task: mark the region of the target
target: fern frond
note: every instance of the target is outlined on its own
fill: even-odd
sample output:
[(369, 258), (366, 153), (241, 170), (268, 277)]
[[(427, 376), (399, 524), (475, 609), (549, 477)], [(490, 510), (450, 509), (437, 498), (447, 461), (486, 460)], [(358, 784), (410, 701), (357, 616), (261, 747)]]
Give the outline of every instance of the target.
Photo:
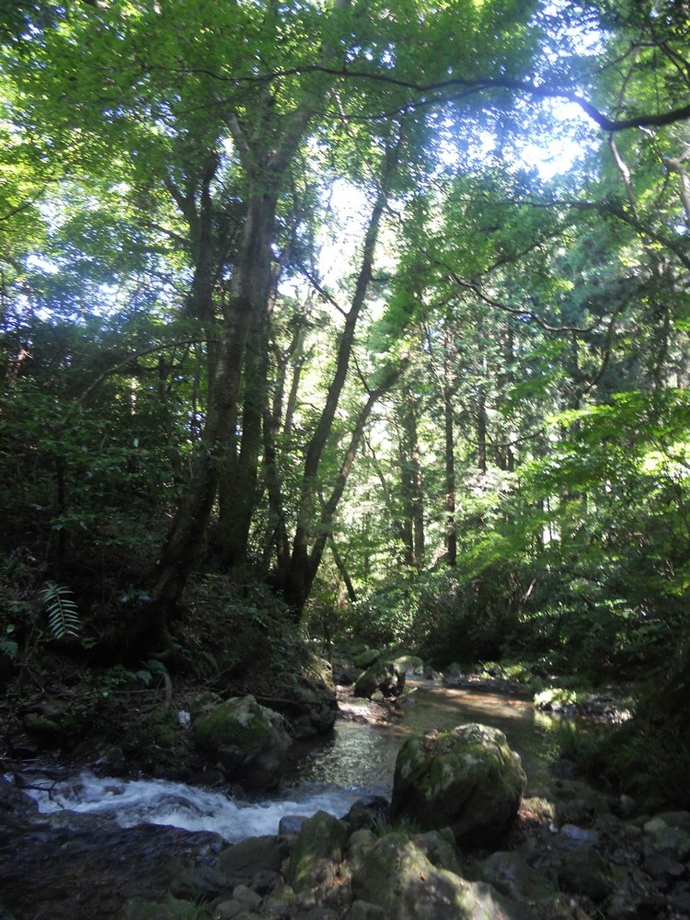
[(81, 625), (77, 607), (72, 597), (72, 592), (68, 587), (51, 582), (47, 584), (40, 593), (40, 597), (48, 616), (48, 627), (52, 637), (56, 639), (79, 636)]

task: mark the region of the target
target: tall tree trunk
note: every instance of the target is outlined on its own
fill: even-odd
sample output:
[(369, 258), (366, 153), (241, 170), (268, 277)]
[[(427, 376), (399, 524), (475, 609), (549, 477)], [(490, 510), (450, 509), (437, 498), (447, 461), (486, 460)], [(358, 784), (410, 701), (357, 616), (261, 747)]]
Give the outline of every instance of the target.
[(456, 490), (455, 459), (454, 409), (453, 402), (454, 388), (453, 383), (454, 379), (452, 353), (451, 346), (452, 336), (446, 327), (445, 336), (442, 395), (443, 399), (445, 487), (446, 522), (446, 562), (449, 567), (456, 567), (457, 561)]
[(221, 470), (219, 497), (219, 523), (220, 557), (223, 566), (231, 568), (246, 558), (251, 524), (257, 501), (258, 471), (262, 445), (262, 424), (267, 396), (268, 349), (266, 329), (263, 323), (263, 328), (253, 329), (246, 352), (244, 366), (240, 448), (238, 453), (233, 452), (227, 457), (228, 462)]
[(160, 631), (162, 638), (166, 639), (165, 618), (167, 613), (178, 601), (203, 545), (207, 526), (216, 497), (221, 469), (227, 465), (234, 443), (241, 374), (247, 340), (254, 317), (263, 313), (267, 307), (271, 284), (271, 247), (274, 231), (276, 199), (274, 195), (260, 194), (250, 198), (241, 249), (238, 255), (233, 276), (231, 297), (210, 390), (206, 420), (199, 450), (195, 459), (189, 488), (175, 519), (160, 557), (151, 605), (151, 627)]
[(403, 502), (403, 531), (406, 555), (405, 563), (419, 572), (423, 566), (425, 537), (424, 530), (424, 506), (422, 480), (417, 429), (417, 402), (408, 388), (403, 395), (400, 413), (401, 432), (400, 439), (400, 467)]
[(290, 557), (278, 560), (282, 565), (276, 576), (277, 585), (293, 611), (295, 619), (299, 619), (313, 583), (327, 537), (322, 519), (318, 526), (321, 531), (316, 537), (312, 548), (315, 531), (315, 522), (319, 520), (318, 507), (318, 476), (320, 464), (329, 439), (348, 371), (355, 339), (356, 325), (364, 305), (372, 272), (375, 252), (381, 220), (388, 197), (388, 190), (397, 165), (398, 148), (401, 140), (400, 134), (387, 152), (386, 167), (365, 235), (361, 263), (351, 304), (340, 339), (334, 373), (318, 423), (307, 447), (295, 530)]

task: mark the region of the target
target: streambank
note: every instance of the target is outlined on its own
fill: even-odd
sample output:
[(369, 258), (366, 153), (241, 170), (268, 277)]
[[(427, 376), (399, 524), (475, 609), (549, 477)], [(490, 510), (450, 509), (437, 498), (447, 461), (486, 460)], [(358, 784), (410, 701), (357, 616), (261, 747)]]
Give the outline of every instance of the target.
[[(690, 818), (687, 814), (641, 815), (629, 799), (603, 795), (555, 768), (548, 721), (518, 696), (503, 697), (485, 686), (480, 693), (423, 685), (396, 702), (358, 700), (343, 690), (336, 730), (304, 751), (291, 780), (304, 796), (286, 796), (267, 824), (264, 820), (275, 803), (231, 796), (207, 770), (205, 786), (166, 788), (165, 806), (183, 827), (161, 826), (148, 806), (132, 806), (144, 823), (124, 828), (118, 814), (132, 795), (131, 781), (94, 775), (93, 787), (72, 764), (42, 763), (48, 777), (44, 796), (54, 808), (41, 812), (22, 786), (37, 785), (37, 772), (5, 762), (8, 778), (1, 783), (0, 889), (6, 920), (90, 920), (95, 916), (117, 920), (260, 918), (272, 917), (284, 920), (352, 920), (393, 917), (457, 919), (462, 902), (476, 916), (532, 919), (650, 917), (679, 920), (690, 915)], [(479, 719), (500, 724), (524, 759), (530, 784), (511, 833), (496, 853), (460, 852), (437, 838), (390, 832), (383, 803), (390, 789), (390, 776), (396, 749), (409, 731)], [(303, 817), (325, 812), (324, 828), (332, 827), (336, 842), (324, 851), (322, 838), (302, 838)], [(311, 853), (316, 866), (309, 886), (295, 885), (295, 852), (303, 866)], [(84, 791), (91, 802), (108, 805), (100, 813), (74, 814), (68, 802), (84, 800)], [(256, 808), (263, 822), (235, 833), (240, 821)], [(212, 801), (226, 802), (231, 816), (216, 822)], [(352, 809), (353, 801), (378, 795), (372, 807)], [(363, 864), (378, 866), (378, 876), (362, 878)], [(395, 890), (408, 906), (390, 901)], [(91, 763), (103, 775), (108, 762)], [(328, 779), (334, 797), (323, 798)], [(412, 867), (407, 875), (390, 867)]]
[[(572, 780), (557, 780), (558, 799), (525, 798), (513, 828), (498, 852), (459, 852), (445, 831), (422, 834), (397, 832), (386, 823), (386, 800), (370, 797), (340, 811), (332, 800), (329, 815), (312, 800), (293, 801), (280, 817), (276, 831), (229, 841), (227, 826), (219, 833), (146, 823), (122, 828), (116, 817), (117, 802), (132, 800), (125, 783), (114, 781), (100, 797), (110, 796), (110, 811), (80, 815), (62, 806), (63, 796), (79, 798), (77, 778), (53, 776), (53, 811), (43, 813), (16, 781), (0, 780), (0, 889), (4, 920), (91, 920), (94, 916), (116, 920), (210, 920), (272, 918), (284, 920), (351, 920), (397, 918), (447, 920), (478, 917), (517, 920), (651, 917), (678, 920), (690, 915), (690, 814), (625, 817), (626, 803), (607, 800)], [(189, 789), (188, 812), (204, 812), (206, 799), (196, 806)], [(24, 776), (24, 784), (36, 783), (38, 777)], [(262, 805), (245, 803), (248, 810)], [(177, 787), (178, 806), (183, 792)], [(311, 810), (311, 819), (299, 814)]]

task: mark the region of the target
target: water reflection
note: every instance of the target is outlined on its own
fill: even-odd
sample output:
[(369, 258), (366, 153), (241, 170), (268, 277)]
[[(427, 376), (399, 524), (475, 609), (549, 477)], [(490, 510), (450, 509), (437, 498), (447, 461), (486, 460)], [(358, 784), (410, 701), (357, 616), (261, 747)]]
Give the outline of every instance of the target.
[(402, 706), (400, 720), (391, 725), (373, 725), (339, 721), (329, 738), (296, 748), (294, 761), (286, 777), (286, 785), (331, 783), (344, 788), (357, 788), (389, 797), (392, 786), (395, 761), (400, 745), (409, 734), (433, 729), (446, 730), (465, 722), (478, 722), (495, 727), (504, 732), (511, 747), (520, 754), (528, 778), (529, 794), (546, 794), (551, 784), (548, 766), (558, 756), (554, 730), (560, 720), (538, 713), (528, 702), (494, 694), (479, 693), (443, 688), (418, 687)]

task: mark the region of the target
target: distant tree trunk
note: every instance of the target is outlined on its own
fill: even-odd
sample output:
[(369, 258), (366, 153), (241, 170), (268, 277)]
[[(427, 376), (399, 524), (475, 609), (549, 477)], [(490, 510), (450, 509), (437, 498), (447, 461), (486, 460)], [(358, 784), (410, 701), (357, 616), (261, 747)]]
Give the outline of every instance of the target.
[(477, 446), (477, 463), (479, 470), (483, 473), (487, 472), (488, 465), (487, 452), (487, 444), (488, 422), (486, 400), (486, 385), (482, 382), (478, 387), (476, 399), (476, 424)]
[(415, 398), (408, 388), (403, 395), (399, 416), (401, 428), (400, 441), (400, 464), (401, 486), (404, 510), (402, 527), (407, 565), (420, 571), (423, 565), (425, 545), (424, 518), (424, 501), (417, 429), (417, 407)]
[[(380, 386), (371, 391), (354, 424), (351, 438), (330, 496), (322, 506), (320, 514), (315, 514), (310, 522), (311, 533), (315, 534), (310, 548), (304, 533), (301, 542), (297, 544), (295, 539), (287, 578), (280, 585), (286, 600), (293, 610), (294, 619), (298, 621), (308, 598), (322, 558), (324, 550), (331, 535), (333, 519), (348, 480), (368, 419), (375, 404), (396, 382), (406, 367), (402, 364), (391, 370)], [(315, 490), (310, 498), (315, 499)]]
[(455, 567), (457, 563), (457, 552), (456, 505), (455, 453), (454, 420), (450, 387), (446, 386), (443, 394), (444, 416), (445, 466), (446, 537), (446, 562), (449, 567)]
[(457, 563), (456, 492), (455, 457), (454, 409), (453, 402), (454, 388), (453, 383), (454, 379), (450, 335), (447, 328), (445, 334), (443, 377), (443, 398), (445, 481), (446, 527), (446, 562), (449, 567), (456, 567)]
[(345, 563), (334, 540), (332, 538), (329, 543), (334, 562), (346, 588), (348, 599), (351, 603), (357, 603), (357, 595)]

